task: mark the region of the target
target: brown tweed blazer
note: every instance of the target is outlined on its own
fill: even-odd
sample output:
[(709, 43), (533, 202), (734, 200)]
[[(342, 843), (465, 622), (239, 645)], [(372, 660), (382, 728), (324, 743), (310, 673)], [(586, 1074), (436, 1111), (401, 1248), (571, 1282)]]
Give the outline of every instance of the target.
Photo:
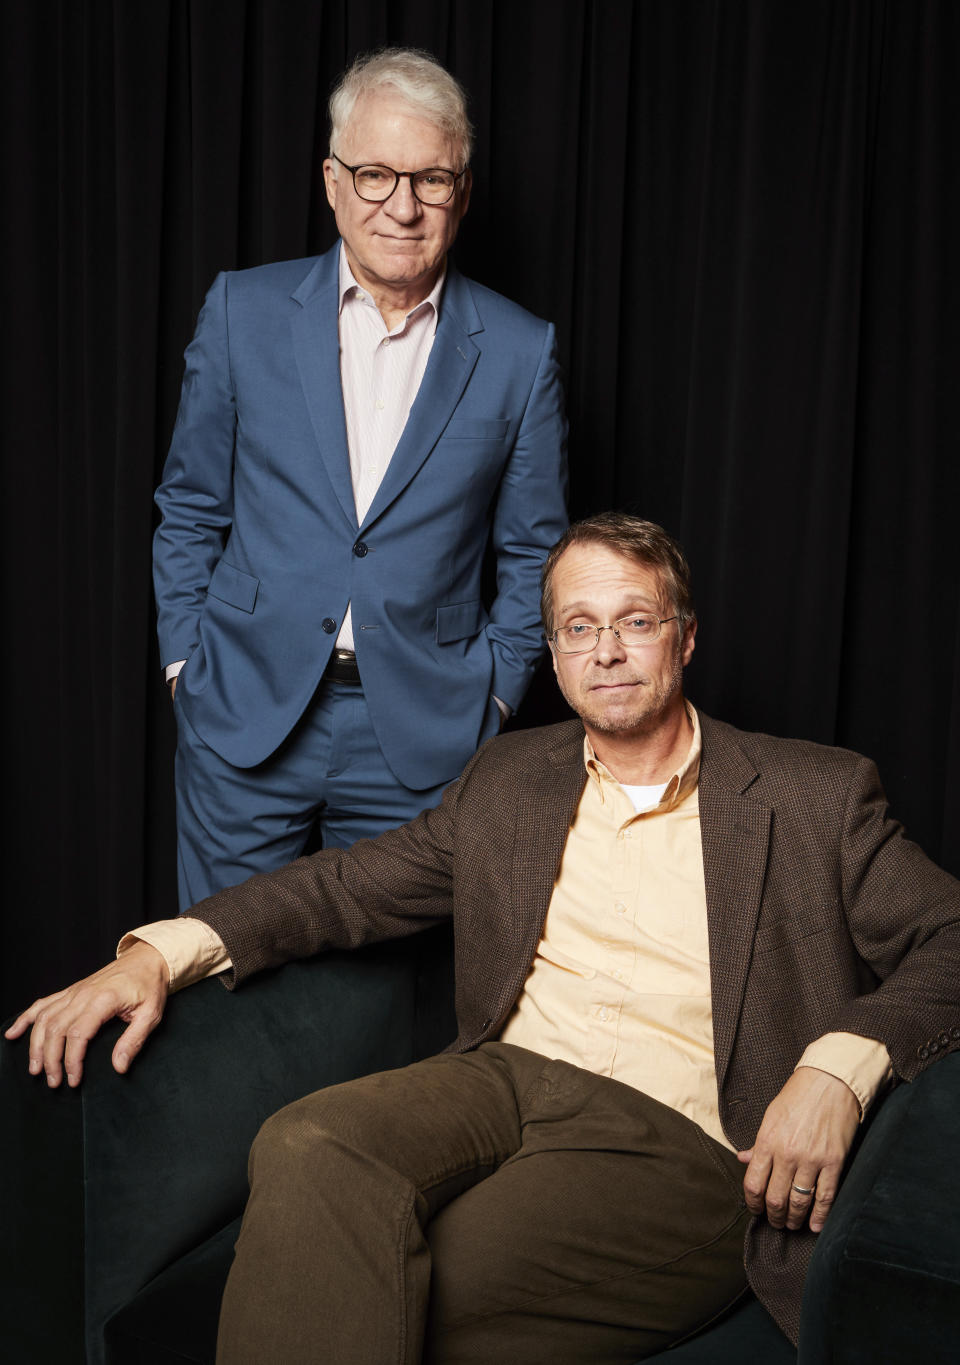
[[(933, 864), (888, 815), (875, 765), (852, 752), (744, 732), (701, 715), (703, 742), (699, 797), (709, 930), (716, 1066), (722, 1127), (739, 1149), (751, 1146), (768, 1103), (782, 1087), (807, 1043), (829, 1031), (844, 1030), (878, 1039), (888, 1047), (897, 1077), (908, 1081), (943, 1053), (960, 1046), (960, 884)], [(218, 931), (234, 962), (231, 985), (266, 967), (319, 952), (407, 934), (452, 916), (455, 935), (458, 1051), (496, 1037), (522, 988), (536, 950), (568, 830), (585, 781), (581, 724), (577, 720), (493, 739), (476, 755), (436, 809), (372, 841), (315, 855), (203, 901), (191, 911)], [(815, 1236), (777, 1231), (755, 1219), (747, 1240), (747, 1271), (753, 1289), (795, 1341), (802, 1284)]]

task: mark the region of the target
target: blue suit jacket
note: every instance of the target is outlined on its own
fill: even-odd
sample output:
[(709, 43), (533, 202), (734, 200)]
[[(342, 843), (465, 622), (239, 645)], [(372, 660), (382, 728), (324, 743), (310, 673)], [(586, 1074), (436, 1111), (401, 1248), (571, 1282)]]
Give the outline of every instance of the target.
[[(408, 787), (425, 788), (455, 776), (498, 719), (490, 693), (517, 707), (541, 652), (537, 578), (547, 550), (565, 528), (565, 426), (552, 326), (449, 268), (435, 340), (420, 389), (381, 486), (361, 526), (356, 522), (339, 369), (337, 246), (323, 256), (219, 275), (207, 295), (187, 357), (180, 409), (157, 501), (162, 516), (154, 547), (161, 662), (187, 659), (177, 686), (184, 716), (210, 747), (235, 766), (252, 767), (277, 749), (312, 699), (350, 601), (358, 662), (377, 739), (392, 771)], [(497, 593), (488, 613), (481, 599), (481, 567), (488, 540), (496, 553)]]

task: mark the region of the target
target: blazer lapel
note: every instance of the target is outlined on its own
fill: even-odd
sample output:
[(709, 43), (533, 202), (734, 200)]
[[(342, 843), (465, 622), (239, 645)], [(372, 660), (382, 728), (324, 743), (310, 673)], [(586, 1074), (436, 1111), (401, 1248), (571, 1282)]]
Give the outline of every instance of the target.
[(583, 729), (574, 721), (567, 733), (547, 753), (549, 768), (540, 764), (524, 784), (514, 816), (515, 835), (511, 869), (512, 911), (517, 963), (523, 970), (517, 990), (527, 974), (539, 941), (568, 835), (586, 780), (586, 772), (583, 760)]
[(303, 392), (323, 462), (336, 496), (351, 527), (357, 527), (355, 502), (351, 479), (340, 371), (338, 315), (338, 278), (339, 244), (319, 259), (292, 296), (301, 308), (291, 319), (293, 347)]
[(450, 265), (441, 301), (439, 322), (422, 382), (405, 427), (380, 486), (363, 522), (364, 529), (378, 518), (411, 481), (431, 452), (455, 409), (470, 378), (480, 353), (470, 336), (483, 330), (468, 284)]
[(771, 809), (745, 795), (758, 773), (725, 729), (701, 714), (703, 748), (699, 786), (699, 806), (709, 934), (714, 1045), (718, 1089), (723, 1085), (736, 1034), (761, 901), (769, 848)]

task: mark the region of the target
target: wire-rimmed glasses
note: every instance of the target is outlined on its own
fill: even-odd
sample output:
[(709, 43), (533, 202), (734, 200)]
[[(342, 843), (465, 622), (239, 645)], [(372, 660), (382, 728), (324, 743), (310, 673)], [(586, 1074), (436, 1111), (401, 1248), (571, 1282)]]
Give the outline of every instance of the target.
[(679, 618), (675, 615), (667, 618), (660, 618), (651, 613), (634, 613), (617, 621), (611, 625), (596, 626), (585, 623), (576, 623), (559, 628), (547, 637), (559, 653), (576, 654), (593, 651), (597, 646), (602, 632), (610, 629), (619, 641), (627, 647), (654, 643), (661, 636), (662, 625)]

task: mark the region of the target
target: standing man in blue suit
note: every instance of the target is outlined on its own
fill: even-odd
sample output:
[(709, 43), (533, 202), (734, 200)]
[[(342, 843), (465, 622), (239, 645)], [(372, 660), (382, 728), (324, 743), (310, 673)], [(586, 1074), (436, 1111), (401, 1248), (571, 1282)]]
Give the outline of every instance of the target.
[[(539, 571), (565, 523), (565, 425), (552, 326), (461, 276), (446, 258), (470, 199), (470, 130), (462, 88), (427, 54), (395, 48), (357, 60), (332, 95), (330, 153), (322, 169), (342, 240), (324, 256), (219, 275), (209, 292), (188, 351), (179, 415), (157, 502), (163, 516), (154, 543), (161, 657), (174, 698), (179, 734), (176, 768), (180, 907), (297, 857), (317, 819), (325, 845), (344, 846), (403, 822), (431, 804), (524, 695), (541, 650), (538, 616)], [(488, 609), (481, 598), (481, 567), (488, 543), (496, 557), (496, 595)]]

